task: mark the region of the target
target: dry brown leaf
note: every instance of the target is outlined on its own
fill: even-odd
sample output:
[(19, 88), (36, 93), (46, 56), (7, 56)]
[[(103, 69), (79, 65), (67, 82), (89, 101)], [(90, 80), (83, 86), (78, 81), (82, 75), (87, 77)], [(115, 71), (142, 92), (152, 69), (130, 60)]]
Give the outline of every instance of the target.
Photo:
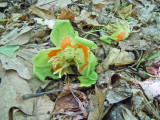
[[(90, 109), (89, 107), (90, 110), (88, 118), (88, 120), (101, 120), (104, 116), (104, 104), (106, 97), (106, 93), (96, 87), (95, 88), (95, 95), (93, 95), (91, 96), (90, 105)], [(92, 104), (92, 109), (91, 107)]]
[(25, 14), (19, 13), (12, 13), (11, 15), (11, 19), (15, 22), (21, 20), (19, 21), (24, 21), (28, 20), (28, 18), (27, 14), (23, 13)]
[(82, 10), (80, 15), (77, 17), (75, 17), (75, 23), (80, 23), (78, 24), (86, 23), (82, 26), (84, 26), (85, 24), (91, 26), (96, 26), (100, 25), (96, 19), (95, 16), (97, 16), (96, 13), (92, 13), (85, 11), (87, 10)]
[(124, 51), (120, 51), (119, 49), (115, 48), (111, 48), (107, 57), (107, 59), (106, 57), (103, 63), (103, 67), (106, 69), (108, 69), (110, 65), (121, 66), (130, 64), (134, 63), (134, 60), (135, 58), (133, 53)]
[(2, 81), (0, 89), (0, 99), (1, 97), (0, 104), (1, 107), (0, 112), (0, 119), (3, 120), (9, 120), (8, 115), (9, 109), (13, 107), (16, 107), (20, 109), (25, 113), (29, 115), (32, 115), (33, 109), (33, 99), (25, 100), (22, 99), (22, 95), (26, 94), (30, 94), (32, 93), (28, 84), (25, 80), (20, 77), (19, 77), (17, 73), (13, 71), (10, 71), (6, 72), (5, 76), (2, 77)]
[[(67, 116), (71, 118), (75, 118), (79, 115), (83, 117), (84, 118), (86, 118), (88, 114), (87, 110), (88, 102), (87, 98), (85, 94), (79, 91), (75, 90), (70, 90), (70, 85), (68, 84), (67, 83), (64, 87), (63, 91), (60, 94), (57, 99), (56, 105), (54, 110), (53, 113), (55, 115), (62, 114), (59, 116), (55, 116), (58, 117), (63, 116)], [(72, 84), (71, 87), (74, 87)]]
[(108, 4), (111, 3), (110, 1), (106, 0), (92, 0), (93, 4), (93, 5), (97, 10), (98, 8), (98, 12), (102, 12), (100, 11), (105, 10)]
[(49, 10), (47, 10), (43, 8), (37, 7), (39, 6), (32, 5), (29, 9), (29, 11), (33, 14), (38, 16), (44, 19), (55, 19), (55, 17), (54, 12), (53, 12)]
[(73, 21), (75, 17), (75, 14), (69, 10), (67, 10), (63, 8), (62, 8), (60, 16), (56, 17), (59, 19), (67, 19), (71, 21)]
[(151, 66), (150, 67), (146, 67), (146, 71), (151, 74), (154, 75), (158, 75), (158, 69), (155, 68)]

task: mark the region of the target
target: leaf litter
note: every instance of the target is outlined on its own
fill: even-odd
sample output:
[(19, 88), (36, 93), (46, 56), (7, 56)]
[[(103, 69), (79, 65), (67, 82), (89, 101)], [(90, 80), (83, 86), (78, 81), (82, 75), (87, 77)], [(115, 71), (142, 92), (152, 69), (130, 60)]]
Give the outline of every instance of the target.
[[(103, 0), (98, 1), (96, 0), (87, 1), (67, 0), (56, 1), (52, 0), (43, 0), (31, 1), (27, 0), (24, 2), (16, 0), (14, 6), (12, 1), (1, 2), (0, 25), (0, 62), (0, 78), (1, 101), (0, 116), (2, 120), (14, 118), (15, 120), (24, 119), (46, 120), (49, 119), (62, 119), (66, 120), (70, 119), (75, 120), (83, 119), (94, 120), (108, 120), (112, 119), (127, 120), (133, 119), (138, 120), (142, 119), (155, 120), (160, 120), (160, 95), (159, 86), (160, 74), (159, 45), (160, 41), (159, 37), (160, 25), (159, 4), (158, 0), (153, 1), (139, 0), (122, 1), (118, 0), (114, 1), (110, 0), (105, 1)], [(90, 49), (97, 58), (97, 63), (96, 70), (99, 76), (96, 84), (89, 87), (81, 87), (77, 78), (80, 74), (72, 65), (69, 74), (70, 79), (66, 79), (65, 76), (57, 80), (47, 77), (45, 82), (41, 83), (33, 73), (33, 62), (32, 60), (39, 51), (43, 49), (47, 49), (54, 46), (51, 42), (50, 33), (55, 24), (56, 19), (70, 20), (74, 30), (78, 31), (80, 37), (91, 40), (99, 46), (95, 50)], [(127, 30), (125, 25), (121, 24), (122, 30), (126, 30), (127, 35), (121, 37), (126, 38), (121, 41), (114, 41), (113, 37), (118, 36), (122, 31), (117, 30), (113, 35), (109, 33), (111, 30), (120, 27), (114, 27), (115, 23), (114, 18), (117, 22), (122, 21), (126, 21), (127, 25), (132, 28), (131, 32)], [(62, 92), (58, 92), (24, 100), (22, 98), (24, 95), (33, 93), (33, 94), (46, 92), (63, 89)], [(100, 40), (101, 37), (110, 35), (112, 41), (108, 43)], [(108, 27), (110, 31), (105, 31)], [(10, 115), (8, 118), (8, 111)]]

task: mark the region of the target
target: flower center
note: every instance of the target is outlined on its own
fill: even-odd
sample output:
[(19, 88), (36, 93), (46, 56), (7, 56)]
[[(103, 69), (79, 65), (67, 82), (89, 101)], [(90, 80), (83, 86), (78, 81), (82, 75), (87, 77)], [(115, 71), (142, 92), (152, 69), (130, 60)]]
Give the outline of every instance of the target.
[(51, 58), (50, 58), (48, 62), (50, 63), (50, 62), (52, 63), (52, 67), (54, 70), (53, 74), (59, 74), (59, 78), (61, 78), (61, 74), (64, 73), (65, 75), (67, 68), (71, 65), (76, 65), (79, 71), (79, 67), (81, 63), (81, 57), (83, 56), (80, 56), (78, 49), (68, 46), (69, 47), (67, 47), (62, 51), (58, 52), (57, 55), (56, 55)]

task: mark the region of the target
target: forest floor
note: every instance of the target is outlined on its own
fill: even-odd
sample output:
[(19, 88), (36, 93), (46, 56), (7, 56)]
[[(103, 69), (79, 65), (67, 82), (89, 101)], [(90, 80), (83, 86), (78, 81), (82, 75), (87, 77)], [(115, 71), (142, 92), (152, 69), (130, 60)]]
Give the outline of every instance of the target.
[[(0, 87), (0, 120), (160, 120), (160, 4), (159, 0), (0, 0)], [(90, 64), (92, 59), (88, 59), (89, 65), (85, 68), (92, 69), (99, 78), (95, 78), (92, 84), (89, 78), (86, 84), (77, 78), (82, 75), (75, 66), (70, 66), (71, 70), (64, 75), (60, 79), (55, 79), (46, 75), (45, 81), (41, 82), (33, 69), (36, 63), (32, 61), (41, 49), (48, 49), (56, 46), (50, 36), (52, 30), (56, 24), (56, 19), (63, 20), (69, 20), (74, 30), (78, 32), (79, 36), (84, 40), (88, 39), (98, 47), (89, 50), (97, 57), (92, 58), (96, 66)], [(63, 35), (63, 26), (56, 29), (62, 29)], [(43, 72), (39, 70), (43, 74), (48, 74)], [(88, 73), (82, 73), (86, 75)]]

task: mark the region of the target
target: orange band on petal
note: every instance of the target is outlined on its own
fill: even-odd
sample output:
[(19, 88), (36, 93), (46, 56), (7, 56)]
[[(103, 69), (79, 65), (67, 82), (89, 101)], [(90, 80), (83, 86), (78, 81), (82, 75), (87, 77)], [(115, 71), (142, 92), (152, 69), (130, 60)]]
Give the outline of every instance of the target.
[(85, 64), (81, 67), (79, 71), (81, 72), (89, 63), (87, 59), (88, 59), (89, 52), (89, 48), (83, 45), (79, 44), (78, 43), (78, 48), (82, 48), (84, 54)]
[(56, 50), (52, 50), (47, 54), (49, 58), (51, 58), (56, 55), (57, 55), (58, 52), (63, 51), (60, 49)]
[(63, 51), (67, 46), (73, 47), (75, 47), (71, 45), (72, 41), (72, 40), (69, 36), (68, 38), (65, 34), (65, 38), (62, 40), (61, 45), (62, 46), (60, 46)]
[(116, 40), (118, 41), (122, 41), (124, 38), (126, 34), (126, 32), (127, 31), (123, 30), (116, 36), (113, 36), (117, 38)]

